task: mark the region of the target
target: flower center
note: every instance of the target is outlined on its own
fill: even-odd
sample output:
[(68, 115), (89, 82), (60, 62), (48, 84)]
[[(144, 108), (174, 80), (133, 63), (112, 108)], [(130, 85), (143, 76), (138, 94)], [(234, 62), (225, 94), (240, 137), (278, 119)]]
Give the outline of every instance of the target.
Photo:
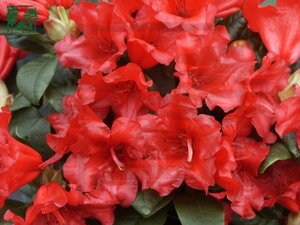
[(193, 156), (193, 151), (192, 140), (193, 139), (189, 138), (185, 141), (187, 141), (188, 153), (187, 161), (189, 164), (192, 160)]
[(121, 162), (117, 156), (116, 151), (116, 149), (112, 147), (111, 149), (110, 147), (110, 152), (113, 160), (119, 169), (119, 170), (123, 171), (125, 166), (124, 163)]

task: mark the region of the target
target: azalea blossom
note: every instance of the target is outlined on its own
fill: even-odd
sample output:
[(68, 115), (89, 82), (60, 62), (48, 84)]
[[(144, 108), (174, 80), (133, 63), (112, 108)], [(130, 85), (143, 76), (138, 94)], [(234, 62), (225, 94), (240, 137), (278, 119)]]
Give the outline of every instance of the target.
[(299, 13), (300, 7), (300, 2), (297, 0), (276, 0), (276, 7), (270, 5), (263, 7), (259, 4), (263, 1), (257, 0), (246, 0), (243, 6), (243, 13), (248, 22), (249, 27), (254, 31), (259, 33), (265, 45), (269, 52), (277, 54), (289, 64), (292, 64), (298, 60), (300, 56), (300, 35), (298, 31), (297, 32), (299, 26), (298, 21), (300, 21), (300, 17)]

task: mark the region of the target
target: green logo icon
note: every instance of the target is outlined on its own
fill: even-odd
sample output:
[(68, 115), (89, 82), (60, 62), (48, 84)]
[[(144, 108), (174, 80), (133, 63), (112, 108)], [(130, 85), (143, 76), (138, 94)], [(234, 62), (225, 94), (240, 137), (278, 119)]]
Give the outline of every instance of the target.
[[(31, 5), (22, 5), (18, 6), (8, 6), (7, 9), (7, 33), (13, 34), (24, 33), (31, 33), (36, 32), (36, 21), (38, 17), (38, 14), (36, 10), (36, 7)], [(20, 12), (24, 12), (24, 13), (21, 19), (17, 19)]]

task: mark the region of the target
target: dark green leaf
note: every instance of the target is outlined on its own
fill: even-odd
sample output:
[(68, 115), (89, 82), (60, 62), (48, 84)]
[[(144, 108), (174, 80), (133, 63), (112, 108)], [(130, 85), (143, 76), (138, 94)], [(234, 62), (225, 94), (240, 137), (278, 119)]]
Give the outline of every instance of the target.
[(40, 54), (46, 53), (50, 53), (53, 51), (53, 47), (49, 42), (46, 37), (41, 34), (37, 33), (33, 34), (27, 35), (7, 35), (6, 37), (8, 42), (13, 46), (17, 48), (19, 48), (29, 52)]
[(266, 159), (264, 160), (259, 169), (260, 173), (264, 173), (265, 170), (270, 166), (277, 161), (281, 160), (285, 160), (289, 159), (293, 157), (289, 150), (287, 148), (284, 144), (278, 142), (271, 146), (270, 152)]
[(24, 108), (31, 106), (31, 103), (20, 93), (18, 93), (14, 99), (13, 105), (9, 108), (14, 111)]
[(139, 192), (133, 204), (132, 205), (133, 208), (146, 218), (154, 214), (162, 208), (166, 206), (174, 197), (174, 194), (171, 194), (165, 197), (160, 197), (158, 193), (150, 189), (143, 191), (139, 191)]
[(5, 207), (0, 210), (0, 215), (2, 215), (3, 216), (8, 209), (10, 210), (16, 214), (20, 216), (24, 216), (27, 209), (29, 205), (29, 204), (13, 200), (9, 200), (8, 198), (5, 203)]
[(282, 140), (288, 149), (292, 154), (295, 158), (299, 158), (300, 155), (299, 152), (296, 139), (296, 134), (294, 133), (290, 133), (286, 135), (285, 134)]
[(9, 198), (11, 200), (13, 200), (25, 203), (29, 203), (33, 202), (34, 196), (37, 190), (36, 189), (33, 185), (29, 185), (29, 184), (22, 187), (10, 195)]
[(115, 213), (115, 220), (114, 225), (164, 225), (167, 218), (167, 213), (168, 209), (166, 208), (163, 209), (156, 213), (150, 217), (146, 218), (143, 217), (132, 208), (122, 209), (124, 208), (118, 208)]
[(46, 142), (46, 134), (50, 132), (50, 127), (46, 120), (42, 116), (36, 108), (31, 107), (29, 108), (25, 108), (17, 111), (13, 113), (12, 119), (10, 123), (10, 130), (13, 135), (38, 150), (42, 155), (44, 159), (49, 157), (51, 153), (48, 146)]
[(62, 101), (63, 97), (71, 95), (76, 89), (76, 86), (64, 86), (60, 87), (49, 87), (46, 91), (45, 95), (49, 102), (53, 107), (56, 111), (61, 112), (62, 110)]
[(177, 213), (182, 225), (224, 225), (224, 212), (222, 206), (218, 202), (213, 199), (209, 197), (204, 197), (198, 194), (192, 193), (186, 193), (176, 197), (174, 202)]
[(277, 1), (275, 0), (266, 0), (260, 4), (261, 7), (272, 6), (276, 6), (277, 5)]
[(228, 32), (230, 34), (231, 40), (236, 40), (245, 29), (247, 29), (247, 22), (243, 16), (241, 11), (238, 12), (228, 17), (224, 22)]
[(17, 84), (20, 91), (32, 104), (38, 105), (41, 98), (52, 79), (54, 75), (57, 64), (57, 57), (52, 55), (44, 55), (43, 57), (33, 60), (21, 67), (17, 75)]
[(7, 34), (7, 26), (5, 22), (4, 21), (0, 21), (0, 35), (3, 35)]

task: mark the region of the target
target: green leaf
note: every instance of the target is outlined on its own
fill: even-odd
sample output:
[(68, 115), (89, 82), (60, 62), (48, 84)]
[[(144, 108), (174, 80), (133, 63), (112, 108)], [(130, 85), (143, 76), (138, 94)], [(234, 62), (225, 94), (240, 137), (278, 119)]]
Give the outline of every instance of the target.
[(13, 105), (9, 108), (14, 111), (24, 108), (31, 106), (31, 103), (20, 93), (18, 93), (14, 99)]
[(300, 156), (300, 155), (297, 144), (296, 135), (295, 133), (290, 133), (286, 135), (285, 134), (282, 140), (288, 149), (292, 154), (295, 158), (299, 158)]
[(174, 198), (174, 194), (171, 194), (165, 197), (160, 197), (158, 193), (157, 192), (150, 189), (143, 191), (139, 191), (135, 200), (133, 204), (132, 203), (132, 207), (144, 217), (147, 218), (154, 214), (158, 211), (164, 207)]
[(264, 160), (259, 169), (260, 174), (261, 173), (265, 173), (263, 172), (274, 163), (277, 161), (281, 160), (285, 160), (290, 159), (293, 157), (289, 150), (287, 148), (284, 144), (278, 142), (271, 146), (270, 152), (266, 159)]
[(246, 19), (242, 16), (242, 12), (240, 11), (230, 16), (224, 20), (225, 25), (230, 36), (232, 41), (235, 40), (237, 40), (241, 33), (246, 29), (247, 29), (247, 23)]
[(9, 44), (17, 48), (19, 48), (29, 52), (40, 54), (53, 52), (53, 47), (52, 45), (47, 38), (48, 37), (41, 35), (43, 34), (36, 33), (35, 34), (19, 35), (7, 35), (6, 37)]
[(213, 199), (209, 197), (204, 197), (198, 194), (192, 193), (186, 193), (176, 197), (174, 203), (177, 213), (182, 225), (224, 225), (224, 212), (222, 206), (218, 202)]
[(260, 4), (260, 7), (273, 6), (275, 6), (276, 8), (277, 2), (276, 0), (266, 0)]
[(164, 225), (166, 221), (167, 217), (168, 208), (165, 208), (156, 213), (150, 217), (146, 218), (143, 217), (132, 208), (125, 209), (123, 208), (118, 208), (115, 213), (115, 220), (114, 225)]
[(62, 112), (62, 101), (63, 97), (71, 95), (76, 90), (76, 86), (62, 86), (60, 87), (50, 87), (46, 90), (45, 95), (49, 102), (52, 106), (57, 112)]
[(9, 199), (25, 203), (32, 203), (34, 199), (35, 194), (37, 190), (33, 185), (27, 184), (16, 191), (9, 196)]
[(12, 119), (10, 123), (10, 131), (13, 136), (22, 140), (27, 144), (38, 150), (42, 155), (44, 159), (48, 158), (52, 153), (49, 148), (46, 142), (46, 136), (50, 131), (50, 126), (36, 108), (32, 107), (28, 108), (25, 108), (14, 112)]
[(38, 105), (41, 98), (52, 79), (54, 75), (57, 64), (57, 57), (52, 55), (45, 55), (41, 57), (33, 60), (22, 66), (19, 71), (17, 75), (17, 84), (20, 91), (32, 104)]
[(0, 214), (3, 218), (3, 216), (8, 209), (12, 211), (14, 213), (20, 216), (24, 216), (27, 208), (28, 208), (29, 204), (18, 201), (7, 199), (5, 202), (5, 207), (1, 209), (0, 210)]

